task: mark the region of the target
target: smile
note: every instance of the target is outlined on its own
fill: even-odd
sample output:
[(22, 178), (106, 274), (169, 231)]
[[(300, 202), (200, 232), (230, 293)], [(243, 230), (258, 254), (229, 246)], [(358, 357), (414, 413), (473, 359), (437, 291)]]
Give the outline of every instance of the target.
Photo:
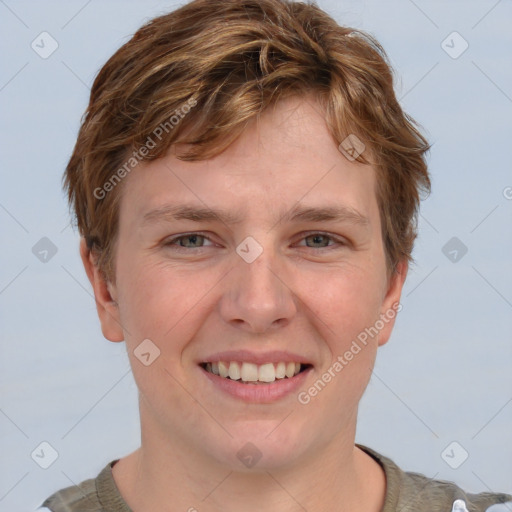
[(222, 361), (217, 362), (208, 362), (200, 365), (209, 373), (228, 379), (245, 383), (271, 383), (277, 380), (291, 378), (305, 370), (309, 365), (296, 362), (289, 362), (267, 363), (259, 365), (253, 363), (232, 361), (228, 362)]
[(278, 362), (258, 364), (244, 361), (219, 361), (202, 362), (199, 366), (208, 383), (207, 388), (214, 392), (220, 392), (247, 403), (269, 404), (295, 395), (305, 386), (305, 380), (314, 368), (310, 363), (290, 362)]

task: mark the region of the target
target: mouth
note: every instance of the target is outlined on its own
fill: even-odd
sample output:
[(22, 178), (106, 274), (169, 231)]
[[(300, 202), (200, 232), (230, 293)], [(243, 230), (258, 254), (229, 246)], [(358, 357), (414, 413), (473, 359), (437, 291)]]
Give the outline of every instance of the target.
[(312, 367), (312, 364), (297, 362), (284, 362), (257, 364), (249, 362), (239, 361), (212, 361), (200, 363), (200, 367), (210, 374), (215, 375), (221, 378), (245, 384), (262, 385), (268, 385), (278, 381), (284, 381), (289, 380), (306, 371)]

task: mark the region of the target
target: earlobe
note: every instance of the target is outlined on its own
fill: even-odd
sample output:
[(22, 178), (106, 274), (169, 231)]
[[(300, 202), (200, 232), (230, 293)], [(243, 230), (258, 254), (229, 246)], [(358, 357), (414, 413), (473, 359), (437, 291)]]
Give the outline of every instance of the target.
[(101, 325), (102, 332), (105, 338), (113, 342), (124, 341), (124, 333), (120, 321), (120, 317), (115, 284), (108, 280), (102, 271), (98, 268), (93, 254), (87, 246), (85, 239), (82, 238), (80, 244), (80, 253), (85, 270), (93, 290), (97, 310)]
[(380, 347), (385, 344), (389, 339), (398, 313), (402, 308), (400, 302), (401, 294), (408, 270), (408, 263), (406, 260), (402, 260), (397, 264), (395, 272), (390, 276), (386, 293), (383, 302), (381, 310), (380, 319), (383, 324), (383, 327), (379, 333), (378, 343)]

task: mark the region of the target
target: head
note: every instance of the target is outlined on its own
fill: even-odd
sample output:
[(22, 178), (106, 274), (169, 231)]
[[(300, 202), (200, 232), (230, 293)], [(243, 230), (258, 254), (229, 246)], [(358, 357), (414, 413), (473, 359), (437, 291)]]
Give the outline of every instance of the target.
[[(253, 439), (268, 455), (268, 466), (298, 457), (297, 446), (305, 446), (304, 456), (341, 432), (354, 429), (357, 404), (368, 382), (377, 346), (388, 341), (395, 315), (381, 316), (396, 311), (416, 235), (416, 218), (421, 193), (430, 187), (424, 156), (429, 146), (395, 98), (392, 72), (382, 47), (368, 34), (341, 26), (315, 5), (281, 0), (196, 0), (169, 14), (151, 20), (108, 60), (93, 84), (90, 101), (64, 179), (83, 240), (81, 253), (95, 292), (104, 335), (112, 341), (126, 340), (141, 398), (141, 413), (153, 430), (162, 427), (176, 439), (203, 438), (207, 452), (217, 460), (235, 464), (236, 447)], [(225, 412), (225, 435), (214, 422), (199, 426), (203, 412), (193, 404), (183, 387), (196, 396), (207, 393), (210, 401), (218, 396), (205, 375), (205, 365), (221, 353), (243, 350), (256, 355), (278, 350), (305, 359), (303, 385), (309, 386), (330, 371), (332, 382), (308, 405), (295, 400), (294, 407), (310, 407), (311, 416), (302, 414), (268, 438), (262, 436), (290, 407), (290, 397), (252, 406), (221, 393), (218, 399)], [(148, 338), (161, 355), (146, 367), (138, 360), (136, 350)], [(350, 345), (365, 330), (379, 322), (383, 323), (358, 351)], [(315, 433), (311, 418), (317, 417), (327, 426), (321, 439)], [(189, 247), (174, 235), (200, 231)], [(346, 365), (337, 359), (348, 351), (357, 352)], [(186, 412), (178, 423), (172, 419), (175, 408)], [(268, 445), (277, 442), (281, 450), (271, 451)], [(344, 366), (337, 373), (332, 365), (337, 361)], [(244, 251), (257, 257), (243, 259)]]

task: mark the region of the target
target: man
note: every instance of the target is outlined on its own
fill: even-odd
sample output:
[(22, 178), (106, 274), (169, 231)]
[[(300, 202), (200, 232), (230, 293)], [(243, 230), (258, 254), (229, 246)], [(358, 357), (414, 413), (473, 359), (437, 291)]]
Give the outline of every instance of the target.
[(358, 403), (370, 379), (377, 349), (389, 339), (400, 304), (400, 296), (411, 257), (420, 193), (431, 187), (424, 158), (428, 145), (395, 99), (391, 73), (382, 48), (370, 36), (338, 25), (317, 6), (279, 0), (198, 0), (149, 22), (104, 65), (93, 85), (89, 106), (66, 172), (66, 185), (82, 237), (80, 252), (95, 295), (103, 335), (112, 342), (125, 341), (140, 397), (141, 447), (131, 454), (108, 464), (96, 479), (57, 492), (42, 505), (52, 511), (284, 511), (498, 511), (512, 496), (492, 493), (469, 495), (453, 484), (402, 471), (389, 459), (355, 442)]

